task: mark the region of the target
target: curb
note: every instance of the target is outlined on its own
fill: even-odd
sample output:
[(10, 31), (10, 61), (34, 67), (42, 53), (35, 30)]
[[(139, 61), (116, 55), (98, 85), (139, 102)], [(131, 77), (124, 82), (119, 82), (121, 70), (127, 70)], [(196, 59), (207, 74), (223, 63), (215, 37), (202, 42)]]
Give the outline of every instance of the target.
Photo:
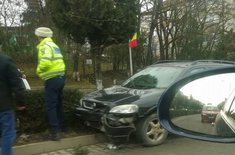
[(66, 138), (62, 139), (59, 141), (50, 141), (35, 143), (24, 145), (18, 146), (14, 146), (13, 149), (14, 154), (19, 155), (33, 155), (45, 153), (63, 149), (71, 148), (76, 146), (79, 145), (83, 146), (88, 145), (90, 145), (98, 143), (106, 142), (105, 136), (102, 134), (92, 134), (94, 135), (77, 136), (79, 137)]

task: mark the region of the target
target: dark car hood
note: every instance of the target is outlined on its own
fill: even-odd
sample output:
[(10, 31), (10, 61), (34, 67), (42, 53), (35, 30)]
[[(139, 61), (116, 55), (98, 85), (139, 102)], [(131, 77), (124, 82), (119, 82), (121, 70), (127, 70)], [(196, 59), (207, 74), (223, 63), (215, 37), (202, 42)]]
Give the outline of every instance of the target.
[(84, 96), (83, 99), (87, 100), (91, 100), (95, 102), (99, 102), (109, 106), (112, 107), (117, 105), (126, 104), (136, 104), (140, 106), (138, 107), (144, 107), (148, 108), (152, 106), (157, 104), (159, 99), (161, 95), (165, 90), (166, 89), (133, 89), (120, 86), (115, 86), (101, 90), (98, 90), (90, 93)]

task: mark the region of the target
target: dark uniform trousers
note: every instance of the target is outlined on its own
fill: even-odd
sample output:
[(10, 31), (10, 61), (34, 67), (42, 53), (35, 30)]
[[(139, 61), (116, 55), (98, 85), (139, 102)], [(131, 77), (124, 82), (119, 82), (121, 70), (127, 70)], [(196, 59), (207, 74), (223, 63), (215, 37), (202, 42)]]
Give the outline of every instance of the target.
[(63, 96), (63, 90), (65, 83), (65, 77), (63, 76), (59, 76), (52, 78), (45, 81), (45, 104), (46, 110), (48, 117), (50, 127), (50, 131), (52, 135), (59, 133), (65, 126), (65, 122), (63, 108), (63, 102), (62, 104)]

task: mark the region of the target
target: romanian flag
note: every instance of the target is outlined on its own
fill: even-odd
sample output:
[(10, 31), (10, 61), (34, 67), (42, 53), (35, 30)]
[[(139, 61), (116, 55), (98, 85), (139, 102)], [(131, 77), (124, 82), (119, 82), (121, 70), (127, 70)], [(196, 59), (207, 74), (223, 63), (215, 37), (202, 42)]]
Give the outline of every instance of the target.
[(132, 48), (136, 47), (137, 45), (137, 33), (135, 33), (132, 38), (130, 42), (129, 43), (129, 47)]

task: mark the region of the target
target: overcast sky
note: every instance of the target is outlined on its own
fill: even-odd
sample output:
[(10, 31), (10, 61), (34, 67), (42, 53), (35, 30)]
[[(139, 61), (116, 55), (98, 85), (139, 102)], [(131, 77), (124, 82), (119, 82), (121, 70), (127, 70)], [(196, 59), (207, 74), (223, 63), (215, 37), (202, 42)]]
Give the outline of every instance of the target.
[(24, 0), (0, 0), (0, 22), (2, 26), (19, 26), (20, 24), (20, 15), (27, 9), (27, 5), (24, 2)]

